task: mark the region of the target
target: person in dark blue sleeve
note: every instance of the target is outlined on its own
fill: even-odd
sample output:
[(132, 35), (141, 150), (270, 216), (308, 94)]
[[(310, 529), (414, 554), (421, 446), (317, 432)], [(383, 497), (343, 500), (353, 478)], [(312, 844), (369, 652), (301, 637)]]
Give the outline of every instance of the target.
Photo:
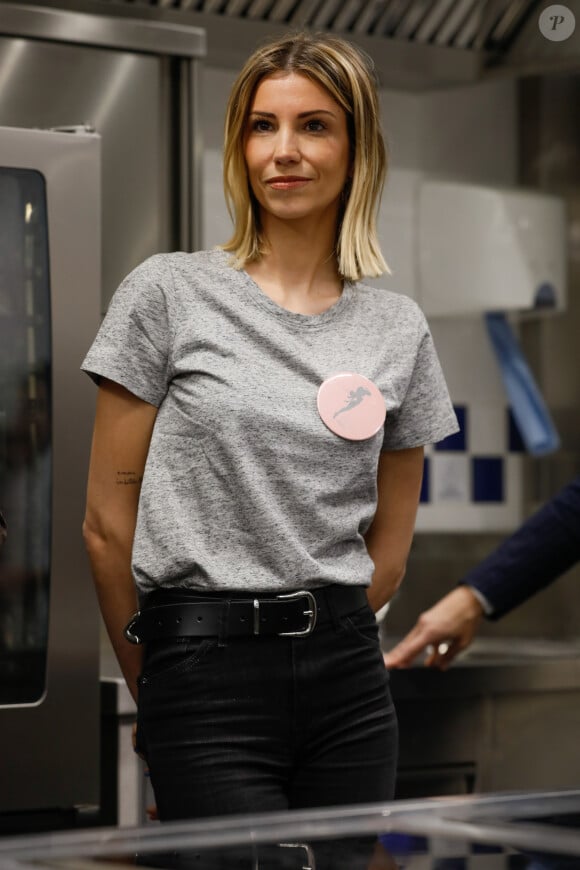
[(499, 619), (555, 580), (580, 559), (580, 474), (557, 493), (548, 503), (535, 513), (512, 535), (462, 579), (457, 587), (420, 616), (412, 630), (384, 658), (388, 668), (408, 667), (418, 655), (428, 647), (431, 649), (425, 661), (425, 665), (445, 669), (459, 653), (471, 643), (483, 616), (492, 620)]

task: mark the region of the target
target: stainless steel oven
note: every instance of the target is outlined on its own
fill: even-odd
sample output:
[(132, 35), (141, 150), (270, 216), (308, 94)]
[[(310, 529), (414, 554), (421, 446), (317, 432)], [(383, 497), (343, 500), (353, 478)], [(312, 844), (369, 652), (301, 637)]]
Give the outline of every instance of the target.
[(99, 737), (99, 669), (98, 612), (82, 542), (81, 531), (94, 396), (78, 368), (99, 324), (101, 287), (100, 185), (100, 137), (84, 128), (54, 131), (0, 127), (0, 508), (6, 520), (7, 534), (0, 557), (0, 812), (53, 809), (98, 803)]
[[(80, 535), (95, 390), (78, 369), (116, 286), (136, 264), (157, 251), (199, 248), (202, 230), (200, 216), (202, 174), (199, 99), (201, 60), (205, 53), (205, 33), (196, 27), (152, 19), (142, 8), (104, 7), (101, 14), (58, 8), (59, 3), (0, 2), (0, 168), (0, 511), (5, 512), (9, 533), (0, 558), (0, 833), (15, 813), (99, 803), (99, 751), (98, 658), (110, 660), (110, 644), (98, 629), (97, 612)], [(39, 131), (85, 120), (95, 127), (101, 139), (83, 130), (68, 133)], [(102, 271), (99, 279), (99, 253), (102, 249)]]

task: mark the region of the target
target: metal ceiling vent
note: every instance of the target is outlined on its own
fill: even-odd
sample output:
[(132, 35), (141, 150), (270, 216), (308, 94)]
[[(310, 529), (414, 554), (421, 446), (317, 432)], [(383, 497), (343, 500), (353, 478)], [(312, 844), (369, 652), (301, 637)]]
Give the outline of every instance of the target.
[(145, 7), (219, 16), (230, 19), (236, 19), (361, 36), (369, 36), (407, 42), (475, 50), (493, 54), (505, 52), (529, 17), (540, 4), (540, 0), (100, 0), (106, 5), (123, 3), (134, 8)]

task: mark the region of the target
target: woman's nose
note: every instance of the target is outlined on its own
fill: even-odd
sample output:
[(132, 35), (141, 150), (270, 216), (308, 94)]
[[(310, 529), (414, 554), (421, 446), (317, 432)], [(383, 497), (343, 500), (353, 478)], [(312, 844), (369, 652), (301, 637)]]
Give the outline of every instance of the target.
[(280, 128), (276, 137), (275, 143), (274, 156), (275, 161), (283, 163), (296, 161), (300, 159), (300, 155), (297, 138), (295, 132), (287, 128)]

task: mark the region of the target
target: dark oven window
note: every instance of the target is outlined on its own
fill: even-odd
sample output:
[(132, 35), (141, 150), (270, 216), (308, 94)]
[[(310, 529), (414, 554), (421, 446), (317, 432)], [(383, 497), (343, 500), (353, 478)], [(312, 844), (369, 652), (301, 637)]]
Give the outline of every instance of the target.
[(45, 685), (50, 577), (51, 499), (51, 333), (47, 211), (44, 177), (34, 170), (13, 169), (0, 166), (0, 508), (6, 527), (0, 529), (0, 705), (32, 703), (42, 698)]

